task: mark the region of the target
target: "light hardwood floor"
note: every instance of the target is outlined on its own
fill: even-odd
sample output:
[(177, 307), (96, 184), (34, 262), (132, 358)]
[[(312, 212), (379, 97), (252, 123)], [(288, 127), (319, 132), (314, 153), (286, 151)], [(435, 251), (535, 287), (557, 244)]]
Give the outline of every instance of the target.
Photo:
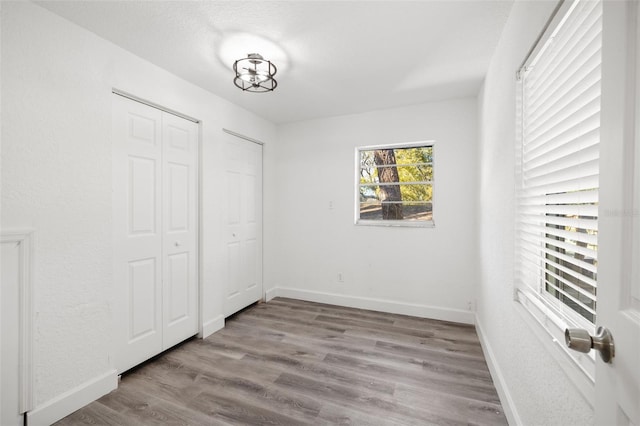
[(192, 339), (123, 376), (118, 389), (61, 420), (57, 425), (216, 425), (237, 424), (260, 425), (336, 424), (345, 425), (496, 425), (507, 424), (475, 331), (473, 326), (280, 298), (258, 304), (227, 319), (225, 328), (204, 340)]

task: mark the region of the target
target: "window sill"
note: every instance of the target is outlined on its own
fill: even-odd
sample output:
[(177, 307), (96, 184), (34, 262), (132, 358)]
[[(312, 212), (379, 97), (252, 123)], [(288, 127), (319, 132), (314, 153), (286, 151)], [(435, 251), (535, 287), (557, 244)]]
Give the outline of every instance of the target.
[(361, 226), (391, 227), (423, 228), (435, 228), (435, 225), (433, 221), (400, 221), (388, 220), (384, 221), (374, 220), (363, 220), (357, 219), (354, 225)]
[(567, 326), (562, 319), (558, 317), (527, 291), (515, 290), (516, 309), (525, 322), (529, 325), (545, 350), (558, 364), (569, 379), (592, 408), (595, 402), (595, 353), (584, 354), (568, 349), (565, 344), (564, 337), (564, 331)]

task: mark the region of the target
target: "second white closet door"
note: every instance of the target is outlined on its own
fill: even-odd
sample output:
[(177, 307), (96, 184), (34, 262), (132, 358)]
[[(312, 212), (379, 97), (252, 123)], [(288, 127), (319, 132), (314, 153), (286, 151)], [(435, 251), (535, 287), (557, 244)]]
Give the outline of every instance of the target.
[(166, 349), (197, 333), (198, 329), (197, 324), (197, 202), (197, 124), (167, 113), (163, 113), (162, 120), (163, 162), (163, 326), (163, 349)]
[(224, 306), (225, 318), (261, 299), (263, 295), (262, 270), (262, 146), (228, 135), (225, 148), (226, 171), (225, 176), (226, 198), (226, 269), (221, 277), (226, 284)]
[(113, 124), (114, 222), (114, 291), (116, 369), (121, 373), (198, 332), (197, 310), (197, 124), (114, 94)]

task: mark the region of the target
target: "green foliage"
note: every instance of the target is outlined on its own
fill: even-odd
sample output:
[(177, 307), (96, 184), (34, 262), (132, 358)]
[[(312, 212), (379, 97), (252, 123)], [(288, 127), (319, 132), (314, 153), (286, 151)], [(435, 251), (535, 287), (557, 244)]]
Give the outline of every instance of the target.
[[(395, 154), (400, 182), (421, 182), (426, 181), (431, 182), (433, 179), (433, 147), (417, 147), (415, 148), (396, 149)], [(401, 185), (402, 201), (431, 201), (433, 188), (431, 184)]]

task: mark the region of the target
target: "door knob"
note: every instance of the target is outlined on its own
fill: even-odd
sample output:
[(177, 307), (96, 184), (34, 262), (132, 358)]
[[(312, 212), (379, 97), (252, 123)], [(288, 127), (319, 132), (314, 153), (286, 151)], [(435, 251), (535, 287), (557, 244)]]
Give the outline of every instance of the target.
[(565, 341), (568, 347), (579, 352), (588, 353), (592, 348), (599, 352), (601, 357), (604, 362), (611, 363), (615, 353), (614, 341), (610, 331), (606, 328), (599, 326), (596, 331), (596, 336), (590, 336), (587, 330), (574, 328), (565, 330)]

